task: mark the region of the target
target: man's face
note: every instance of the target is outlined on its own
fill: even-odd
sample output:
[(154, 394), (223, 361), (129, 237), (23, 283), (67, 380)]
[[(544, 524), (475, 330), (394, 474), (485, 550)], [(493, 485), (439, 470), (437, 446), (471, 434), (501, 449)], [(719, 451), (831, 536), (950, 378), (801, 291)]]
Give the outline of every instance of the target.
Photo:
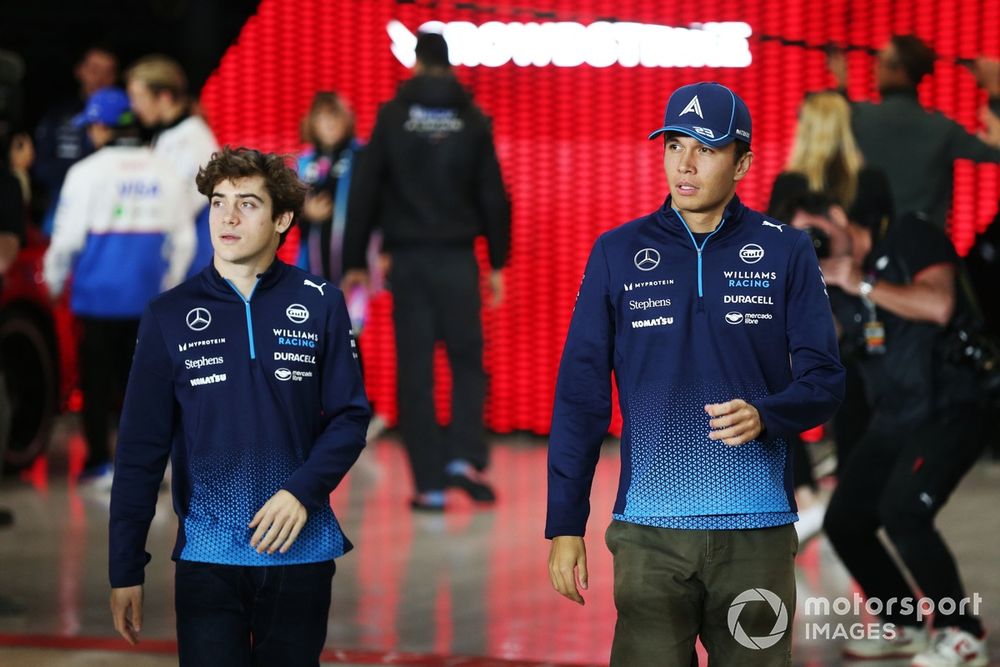
[(214, 187), (210, 200), (210, 226), (213, 247), (216, 258), (230, 264), (258, 266), (269, 263), (278, 246), (280, 233), (288, 229), (292, 219), (292, 212), (283, 213), (277, 220), (273, 219), (271, 198), (266, 188), (264, 177), (259, 175), (219, 183)]
[(155, 94), (145, 83), (136, 78), (128, 82), (127, 89), (131, 108), (141, 123), (147, 127), (156, 126), (160, 121), (160, 104)]
[(114, 85), (117, 78), (118, 70), (117, 60), (112, 54), (98, 49), (95, 49), (87, 52), (84, 58), (76, 68), (76, 76), (81, 86), (81, 91), (84, 97), (88, 97), (99, 89)]
[(687, 135), (671, 135), (665, 141), (664, 166), (671, 193), (673, 206), (682, 212), (710, 212), (726, 204), (735, 193), (736, 183), (744, 177), (749, 169), (753, 155), (749, 153), (743, 156), (737, 164), (734, 160), (735, 142), (723, 148), (713, 148)]
[(348, 124), (345, 115), (328, 110), (322, 110), (315, 114), (313, 121), (314, 132), (322, 147), (331, 147), (335, 146), (347, 136)]

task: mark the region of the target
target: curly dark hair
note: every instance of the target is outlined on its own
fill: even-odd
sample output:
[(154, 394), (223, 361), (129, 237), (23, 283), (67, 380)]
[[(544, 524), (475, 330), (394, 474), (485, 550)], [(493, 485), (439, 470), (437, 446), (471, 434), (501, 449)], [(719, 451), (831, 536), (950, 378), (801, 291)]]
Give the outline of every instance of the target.
[(276, 220), (281, 215), (290, 211), (293, 215), (293, 220), (288, 229), (280, 235), (282, 244), (288, 232), (298, 221), (308, 188), (299, 179), (294, 169), (287, 165), (287, 157), (243, 147), (235, 148), (226, 145), (223, 149), (213, 154), (210, 160), (204, 167), (200, 168), (196, 178), (196, 184), (200, 193), (210, 198), (215, 187), (221, 182), (256, 176), (262, 176), (272, 201), (272, 219)]

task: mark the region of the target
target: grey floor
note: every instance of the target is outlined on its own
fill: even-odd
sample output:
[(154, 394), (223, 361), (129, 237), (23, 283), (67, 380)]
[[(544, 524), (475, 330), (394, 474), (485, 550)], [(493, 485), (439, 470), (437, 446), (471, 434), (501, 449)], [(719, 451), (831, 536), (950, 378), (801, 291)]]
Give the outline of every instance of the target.
[[(391, 436), (372, 444), (333, 497), (333, 505), (356, 549), (338, 562), (324, 662), (334, 664), (485, 665), (606, 664), (614, 623), (610, 557), (600, 540), (617, 485), (618, 457), (614, 447), (607, 446), (595, 480), (593, 512), (588, 541), (592, 585), (582, 608), (558, 598), (547, 581), (547, 542), (542, 538), (545, 490), (545, 441), (526, 438), (497, 438), (491, 474), (501, 499), (494, 510), (480, 510), (459, 495), (448, 496), (453, 508), (443, 516), (418, 515), (408, 510), (409, 478), (402, 449)], [(124, 643), (115, 638), (107, 610), (106, 550), (108, 494), (78, 486), (73, 479), (83, 448), (73, 416), (61, 420), (47, 461), (22, 478), (7, 478), (0, 486), (0, 505), (15, 511), (16, 525), (0, 531), (0, 666), (173, 665), (172, 565), (169, 559), (176, 529), (168, 492), (162, 492), (148, 547), (154, 559), (147, 569), (146, 606), (141, 652), (123, 652)], [(937, 522), (959, 561), (969, 595), (979, 593), (993, 659), (1000, 657), (1000, 464), (983, 461), (969, 474)], [(824, 538), (818, 537), (804, 548), (797, 561), (799, 607), (792, 623), (795, 665), (809, 666), (841, 665), (841, 640), (807, 637), (811, 623), (871, 623), (854, 615), (810, 618), (802, 605), (808, 597), (850, 598), (856, 589)], [(905, 662), (882, 662), (887, 667), (903, 666)]]

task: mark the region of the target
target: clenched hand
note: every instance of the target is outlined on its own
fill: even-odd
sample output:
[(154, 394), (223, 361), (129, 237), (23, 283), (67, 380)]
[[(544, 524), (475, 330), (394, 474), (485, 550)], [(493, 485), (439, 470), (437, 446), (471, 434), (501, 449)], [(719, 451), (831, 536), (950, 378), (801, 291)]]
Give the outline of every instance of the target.
[(712, 419), (708, 422), (711, 428), (708, 437), (712, 440), (722, 440), (726, 445), (735, 446), (744, 444), (756, 438), (764, 429), (757, 409), (752, 405), (741, 399), (734, 399), (727, 402), (705, 405), (705, 410)]

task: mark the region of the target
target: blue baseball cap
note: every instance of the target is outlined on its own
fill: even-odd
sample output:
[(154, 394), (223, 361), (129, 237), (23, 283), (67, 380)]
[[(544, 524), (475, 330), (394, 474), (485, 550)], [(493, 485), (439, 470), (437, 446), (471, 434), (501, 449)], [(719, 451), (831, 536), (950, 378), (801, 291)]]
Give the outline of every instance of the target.
[(727, 87), (715, 82), (700, 82), (678, 88), (669, 98), (666, 108), (663, 126), (650, 134), (650, 140), (666, 132), (675, 131), (688, 135), (711, 147), (724, 147), (738, 139), (748, 144), (751, 140), (751, 120), (749, 111), (742, 99)]
[(130, 108), (129, 98), (123, 89), (115, 87), (108, 87), (97, 90), (90, 96), (82, 112), (72, 118), (73, 125), (77, 127), (84, 127), (92, 124), (99, 123), (112, 127), (118, 127), (132, 124), (134, 117)]

